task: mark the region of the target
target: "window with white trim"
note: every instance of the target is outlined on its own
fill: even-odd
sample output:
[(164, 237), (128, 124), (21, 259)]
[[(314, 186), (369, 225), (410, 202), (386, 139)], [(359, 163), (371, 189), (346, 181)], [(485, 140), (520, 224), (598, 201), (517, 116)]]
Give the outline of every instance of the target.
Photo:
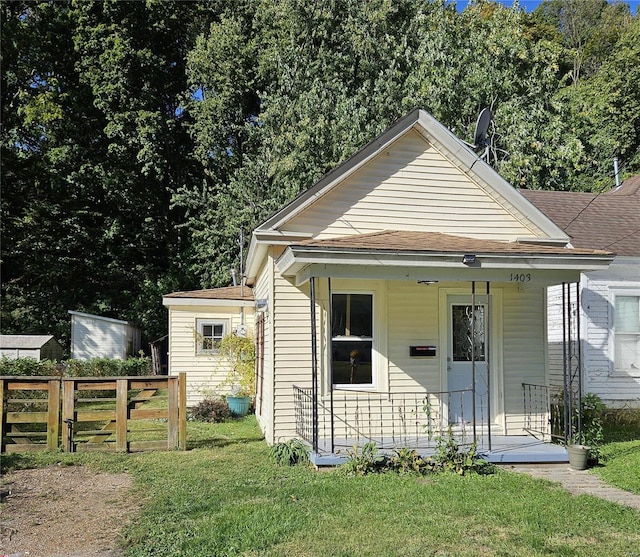
[(373, 295), (358, 293), (333, 293), (332, 298), (332, 325), (331, 329), (332, 341), (332, 369), (333, 385), (342, 387), (349, 386), (373, 387), (373, 346), (374, 342), (373, 333)]
[(197, 352), (207, 354), (217, 353), (221, 342), (226, 332), (227, 324), (223, 321), (197, 320), (197, 335), (196, 342)]
[(640, 375), (640, 296), (616, 295), (614, 313), (615, 311), (614, 326), (615, 330), (614, 339), (615, 348), (614, 357), (614, 367), (616, 372), (636, 374)]

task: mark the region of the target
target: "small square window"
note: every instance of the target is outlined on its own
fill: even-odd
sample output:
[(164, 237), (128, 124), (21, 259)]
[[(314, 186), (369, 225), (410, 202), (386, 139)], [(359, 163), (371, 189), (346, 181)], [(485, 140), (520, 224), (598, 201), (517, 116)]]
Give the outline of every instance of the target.
[(198, 321), (196, 345), (197, 345), (197, 352), (202, 353), (216, 353), (224, 336), (226, 327), (224, 322)]

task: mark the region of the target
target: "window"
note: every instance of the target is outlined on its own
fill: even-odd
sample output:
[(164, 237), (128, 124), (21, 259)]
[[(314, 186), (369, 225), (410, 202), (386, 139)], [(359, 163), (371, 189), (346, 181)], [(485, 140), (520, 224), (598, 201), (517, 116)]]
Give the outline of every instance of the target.
[(196, 344), (198, 353), (216, 353), (222, 339), (225, 334), (226, 324), (221, 321), (214, 322), (212, 321), (197, 321), (197, 335)]
[(640, 296), (615, 296), (615, 317), (614, 321), (615, 333), (615, 347), (614, 364), (615, 370), (619, 372), (640, 374)]
[(373, 294), (364, 294), (342, 293), (332, 295), (332, 369), (334, 385), (346, 385), (373, 386), (373, 381), (372, 351), (373, 347)]

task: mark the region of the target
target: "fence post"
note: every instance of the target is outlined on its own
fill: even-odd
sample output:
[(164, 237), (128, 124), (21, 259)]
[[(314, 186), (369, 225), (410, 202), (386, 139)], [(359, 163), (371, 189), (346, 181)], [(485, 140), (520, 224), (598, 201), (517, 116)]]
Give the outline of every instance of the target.
[(127, 432), (128, 426), (127, 422), (128, 414), (128, 378), (121, 378), (116, 380), (116, 452), (127, 452)]
[(186, 451), (187, 428), (186, 429), (187, 421), (187, 395), (186, 372), (180, 372), (179, 375), (179, 448), (184, 451)]
[(63, 448), (64, 452), (73, 452), (73, 431), (72, 427), (75, 415), (74, 410), (75, 381), (73, 379), (69, 380), (63, 380), (62, 384), (63, 388), (63, 392), (62, 396), (63, 400), (62, 405), (62, 420), (67, 426), (67, 434), (63, 436)]
[(53, 451), (57, 450), (59, 442), (60, 426), (60, 392), (61, 382), (59, 379), (49, 380), (48, 391), (48, 415), (47, 438), (47, 446), (48, 450)]
[(179, 377), (168, 377), (168, 431), (167, 448), (170, 450), (176, 450), (179, 446)]

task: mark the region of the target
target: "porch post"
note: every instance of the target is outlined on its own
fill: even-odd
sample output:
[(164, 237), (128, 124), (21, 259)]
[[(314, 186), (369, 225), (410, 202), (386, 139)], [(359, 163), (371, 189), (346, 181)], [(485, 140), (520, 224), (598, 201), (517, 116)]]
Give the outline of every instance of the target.
[(487, 310), (485, 328), (486, 326), (485, 351), (485, 361), (487, 369), (487, 410), (488, 418), (487, 422), (488, 442), (488, 449), (490, 452), (492, 448), (491, 429), (491, 380), (490, 363), (491, 341), (491, 308), (490, 283), (488, 280), (486, 284)]
[(329, 337), (328, 341), (329, 345), (329, 357), (330, 367), (329, 371), (330, 383), (330, 424), (331, 432), (330, 430), (331, 442), (331, 454), (335, 454), (334, 423), (334, 396), (333, 383), (333, 342), (332, 344), (333, 332), (332, 328), (333, 320), (333, 308), (331, 280), (329, 276), (327, 279), (329, 303), (328, 304), (328, 325)]
[(579, 281), (576, 284), (576, 332), (577, 354), (578, 393), (578, 408), (577, 423), (578, 443), (583, 443), (582, 436), (582, 363), (580, 325), (580, 302)]
[(318, 372), (317, 349), (317, 335), (316, 312), (315, 278), (311, 276), (310, 281), (310, 300), (311, 322), (311, 347), (312, 381), (312, 447), (314, 452), (318, 453)]
[(570, 426), (571, 410), (571, 399), (569, 390), (571, 385), (569, 374), (569, 345), (568, 347), (570, 326), (567, 322), (567, 313), (566, 309), (567, 305), (567, 283), (562, 282), (562, 316), (563, 338), (563, 397), (564, 419), (564, 440), (566, 445), (571, 438), (571, 430)]

